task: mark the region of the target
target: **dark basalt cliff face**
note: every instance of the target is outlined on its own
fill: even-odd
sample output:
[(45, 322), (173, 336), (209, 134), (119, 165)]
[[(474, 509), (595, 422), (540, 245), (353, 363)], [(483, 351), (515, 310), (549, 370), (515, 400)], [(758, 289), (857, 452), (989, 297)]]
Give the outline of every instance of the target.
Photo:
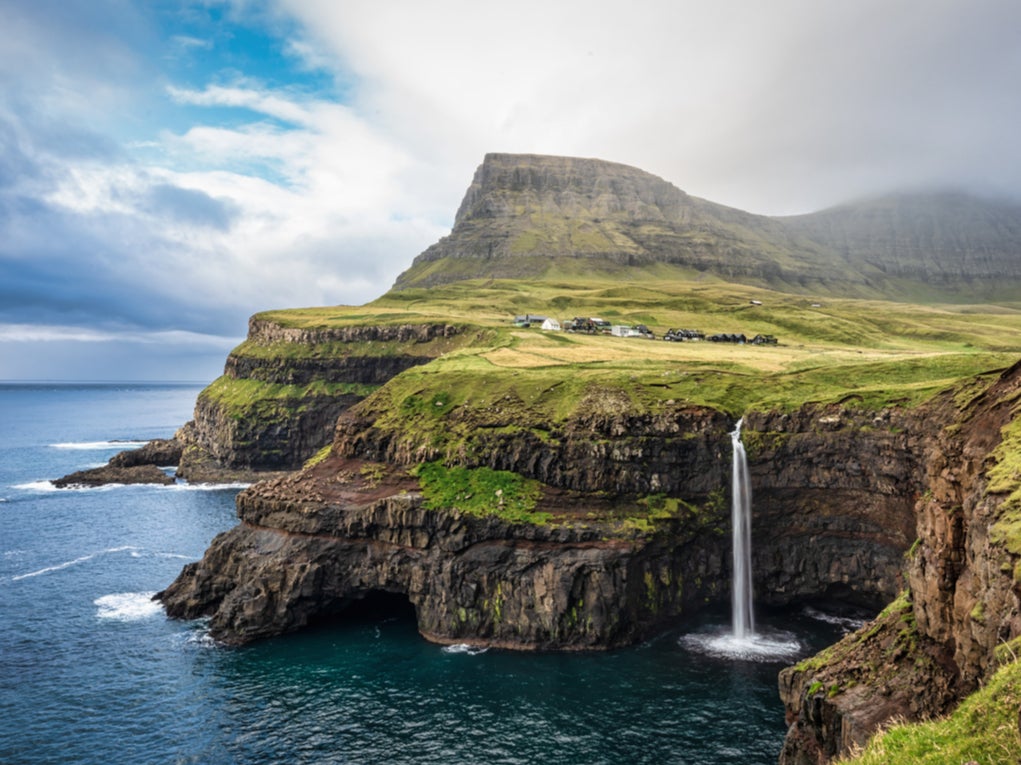
[[(618, 420), (579, 418), (568, 421), (559, 447), (536, 451), (530, 436), (505, 434), (479, 452), (487, 466), (513, 470), (545, 482), (538, 509), (551, 514), (550, 522), (535, 524), (426, 508), (416, 480), (404, 470), (431, 456), (378, 432), (360, 410), (340, 417), (331, 458), (291, 478), (257, 485), (238, 496), (240, 526), (216, 539), (203, 562), (189, 566), (161, 597), (172, 616), (210, 615), (213, 636), (232, 643), (298, 629), (376, 591), (402, 594), (414, 605), (422, 635), (439, 642), (466, 642), (524, 649), (606, 648), (636, 641), (670, 618), (723, 596), (726, 506), (710, 494), (724, 480), (720, 445), (726, 436), (726, 418), (714, 411), (689, 409), (668, 418), (640, 420), (623, 414)], [(680, 513), (660, 519), (650, 529), (626, 520), (637, 514), (636, 493), (648, 491), (649, 477), (642, 469), (643, 459), (661, 454), (663, 475), (675, 474), (671, 488), (691, 501)], [(668, 454), (672, 442), (685, 444)]]
[[(170, 615), (188, 618), (211, 614), (210, 633), (225, 642), (237, 643), (291, 631), (341, 612), (353, 602), (377, 592), (401, 593), (414, 605), (421, 634), (439, 643), (466, 642), (522, 649), (569, 649), (604, 648), (636, 641), (665, 616), (692, 610), (719, 587), (723, 547), (714, 525), (720, 518), (671, 522), (670, 529), (648, 538), (598, 523), (543, 525), (520, 524), (425, 508), (413, 482), (400, 473), (370, 482), (360, 477), (358, 462), (333, 458), (297, 477), (257, 485), (239, 496), (240, 526), (216, 538), (202, 562), (188, 565), (174, 584), (160, 595)], [(580, 500), (560, 496), (550, 501), (570, 505)]]
[[(340, 418), (331, 458), (288, 479), (259, 484), (239, 495), (240, 526), (216, 539), (203, 561), (189, 566), (161, 598), (172, 616), (212, 616), (212, 634), (226, 642), (241, 642), (297, 629), (375, 591), (404, 594), (415, 607), (422, 635), (440, 642), (460, 641), (517, 648), (605, 648), (628, 643), (705, 604), (728, 597), (729, 541), (725, 488), (729, 477), (729, 419), (717, 411), (677, 406), (658, 415), (577, 415), (543, 443), (523, 432), (481, 436), (464, 450), (479, 457), (472, 465), (511, 470), (541, 480), (545, 486), (539, 508), (552, 514), (548, 523), (515, 523), (425, 507), (416, 481), (404, 469), (432, 456), (378, 431), (360, 406)], [(910, 448), (916, 439), (897, 430), (922, 421), (902, 412), (867, 413), (835, 407), (809, 408), (793, 415), (761, 415), (749, 421), (770, 430), (756, 431), (755, 476), (771, 476), (758, 491), (755, 517), (757, 589), (761, 597), (781, 604), (817, 596), (868, 604), (887, 603), (904, 584), (899, 570), (912, 539), (912, 504), (919, 484), (913, 478), (900, 488), (893, 484), (914, 474), (918, 464)], [(645, 526), (625, 522), (636, 513), (636, 500), (657, 491), (685, 500), (678, 512)], [(857, 434), (850, 451), (840, 447), (840, 431)], [(883, 423), (872, 432), (856, 427), (878, 419)], [(480, 415), (454, 411), (448, 417)]]
[(888, 603), (904, 586), (902, 555), (915, 539), (914, 503), (922, 488), (923, 445), (932, 437), (928, 413), (891, 408), (876, 412), (837, 405), (808, 405), (792, 413), (753, 413), (746, 418), (745, 440), (754, 490), (754, 566), (759, 601), (781, 603), (804, 598), (835, 599), (877, 608)]
[(442, 343), (461, 334), (462, 328), (448, 324), (408, 324), (305, 329), (284, 326), (256, 315), (250, 322), (248, 339), (228, 356), (223, 376), (204, 391), (197, 400), (194, 418), (176, 436), (183, 448), (177, 475), (191, 481), (251, 480), (300, 468), (305, 461), (330, 442), (338, 416), (376, 387), (410, 367), (429, 362), (444, 349)]
[(780, 762), (788, 765), (818, 765), (863, 744), (878, 726), (896, 717), (914, 721), (947, 712), (995, 669), (994, 648), (1021, 635), (1021, 577), (1017, 577), (1017, 545), (1010, 543), (1011, 527), (1003, 527), (1005, 493), (993, 490), (990, 474), (1004, 430), (1014, 419), (1021, 386), (1020, 364), (1005, 372), (994, 385), (972, 397), (944, 395), (925, 408), (927, 437), (914, 444), (919, 472), (914, 482), (913, 518), (917, 537), (903, 563), (908, 586), (906, 593), (874, 622), (814, 658), (780, 673), (780, 690), (791, 726)]

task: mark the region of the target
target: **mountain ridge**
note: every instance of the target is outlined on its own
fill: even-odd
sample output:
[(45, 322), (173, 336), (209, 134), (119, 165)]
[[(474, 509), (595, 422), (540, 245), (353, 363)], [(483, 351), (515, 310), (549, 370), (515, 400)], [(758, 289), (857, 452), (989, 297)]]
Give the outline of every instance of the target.
[(938, 194), (902, 194), (846, 204), (799, 216), (762, 216), (692, 196), (659, 177), (630, 166), (597, 159), (525, 154), (487, 154), (475, 173), (456, 214), (451, 233), (424, 250), (396, 280), (394, 290), (485, 278), (540, 278), (555, 271), (617, 273), (623, 278), (641, 278), (640, 268), (660, 264), (738, 282), (794, 292), (948, 302), (971, 299), (1021, 300), (1021, 206), (988, 200), (958, 192)]

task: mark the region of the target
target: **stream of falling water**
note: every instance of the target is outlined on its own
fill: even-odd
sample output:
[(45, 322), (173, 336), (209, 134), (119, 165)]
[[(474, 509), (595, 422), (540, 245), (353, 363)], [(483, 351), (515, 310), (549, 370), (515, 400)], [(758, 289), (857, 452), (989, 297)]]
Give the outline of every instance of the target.
[(690, 634), (681, 638), (681, 643), (694, 650), (716, 657), (755, 661), (775, 661), (796, 656), (801, 649), (800, 640), (793, 634), (784, 630), (769, 629), (762, 633), (756, 631), (754, 615), (751, 555), (752, 547), (752, 492), (746, 451), (741, 440), (743, 419), (739, 419), (734, 429), (730, 434), (732, 443), (732, 567), (731, 629), (727, 632)]
[(733, 542), (732, 623), (733, 636), (738, 639), (750, 638), (755, 632), (751, 562), (751, 504), (752, 496), (746, 452), (741, 439), (741, 428), (743, 420), (739, 419), (731, 435), (733, 449), (732, 464), (732, 538)]

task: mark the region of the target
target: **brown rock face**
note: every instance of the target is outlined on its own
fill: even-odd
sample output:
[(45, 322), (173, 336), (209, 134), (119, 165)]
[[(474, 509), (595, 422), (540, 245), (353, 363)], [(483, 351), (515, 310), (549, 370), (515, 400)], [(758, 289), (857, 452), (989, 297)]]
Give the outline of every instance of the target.
[[(668, 617), (696, 608), (706, 595), (719, 595), (723, 546), (713, 526), (705, 522), (668, 522), (670, 532), (650, 535), (624, 533), (608, 524), (520, 524), (425, 508), (412, 480), (397, 473), (376, 484), (356, 477), (358, 464), (333, 458), (298, 477), (260, 484), (238, 496), (240, 525), (216, 538), (202, 562), (189, 565), (169, 588), (159, 595), (171, 616), (190, 618), (211, 614), (210, 631), (217, 638), (234, 644), (291, 631), (323, 617), (342, 612), (350, 603), (374, 592), (401, 593), (414, 605), (421, 633), (431, 640), (444, 643), (463, 642), (523, 649), (605, 648), (634, 642)], [(560, 496), (560, 505), (584, 501)]]
[(894, 409), (876, 412), (855, 409), (853, 405), (807, 406), (791, 414), (751, 414), (746, 420), (745, 444), (748, 451), (754, 489), (754, 567), (758, 574), (758, 597), (765, 601), (782, 602), (812, 597), (835, 598), (878, 609), (891, 600), (904, 586), (902, 557), (915, 538), (914, 502), (921, 491), (922, 451), (927, 429), (925, 415)]
[(1021, 634), (1021, 588), (1013, 576), (1017, 557), (991, 536), (990, 527), (999, 517), (1003, 496), (990, 493), (987, 472), (1004, 426), (1012, 420), (1021, 384), (1021, 368), (1018, 364), (980, 392), (942, 396), (919, 411), (914, 431), (926, 437), (905, 443), (917, 455), (913, 513), (917, 538), (904, 562), (908, 587), (905, 597), (876, 621), (816, 657), (781, 673), (780, 690), (791, 725), (780, 762), (789, 765), (816, 765), (846, 753), (851, 745), (864, 744), (878, 726), (895, 717), (914, 720), (947, 713), (994, 668), (994, 647)]
[[(364, 397), (364, 392), (348, 392), (344, 387), (358, 389), (380, 385), (408, 368), (429, 362), (442, 351), (442, 342), (460, 334), (463, 328), (445, 323), (339, 327), (310, 329), (287, 327), (256, 316), (250, 320), (247, 342), (229, 354), (222, 379), (296, 388), (309, 387), (302, 395), (275, 397), (269, 392), (240, 416), (230, 403), (211, 392), (218, 384), (199, 395), (193, 419), (179, 434), (185, 446), (177, 474), (190, 481), (256, 480), (300, 468), (307, 459), (331, 441), (338, 416)], [(279, 353), (264, 353), (266, 347), (290, 349)], [(337, 387), (337, 393), (323, 390)]]

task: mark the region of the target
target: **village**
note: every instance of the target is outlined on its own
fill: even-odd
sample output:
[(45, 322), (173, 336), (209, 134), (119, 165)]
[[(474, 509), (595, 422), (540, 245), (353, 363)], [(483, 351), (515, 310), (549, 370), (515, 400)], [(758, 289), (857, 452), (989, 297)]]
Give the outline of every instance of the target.
[[(514, 316), (513, 325), (518, 328), (527, 328), (536, 327), (544, 331), (561, 331), (590, 334), (602, 334), (626, 338), (656, 339), (655, 333), (647, 326), (643, 324), (632, 325), (614, 324), (601, 318), (593, 317), (578, 317), (562, 322), (555, 318), (534, 314), (527, 314)], [(764, 345), (778, 345), (776, 336), (765, 334), (757, 334), (750, 338), (742, 333), (718, 333), (707, 335), (702, 331), (694, 329), (669, 329), (660, 339), (670, 342), (696, 342), (703, 341), (721, 343)]]

